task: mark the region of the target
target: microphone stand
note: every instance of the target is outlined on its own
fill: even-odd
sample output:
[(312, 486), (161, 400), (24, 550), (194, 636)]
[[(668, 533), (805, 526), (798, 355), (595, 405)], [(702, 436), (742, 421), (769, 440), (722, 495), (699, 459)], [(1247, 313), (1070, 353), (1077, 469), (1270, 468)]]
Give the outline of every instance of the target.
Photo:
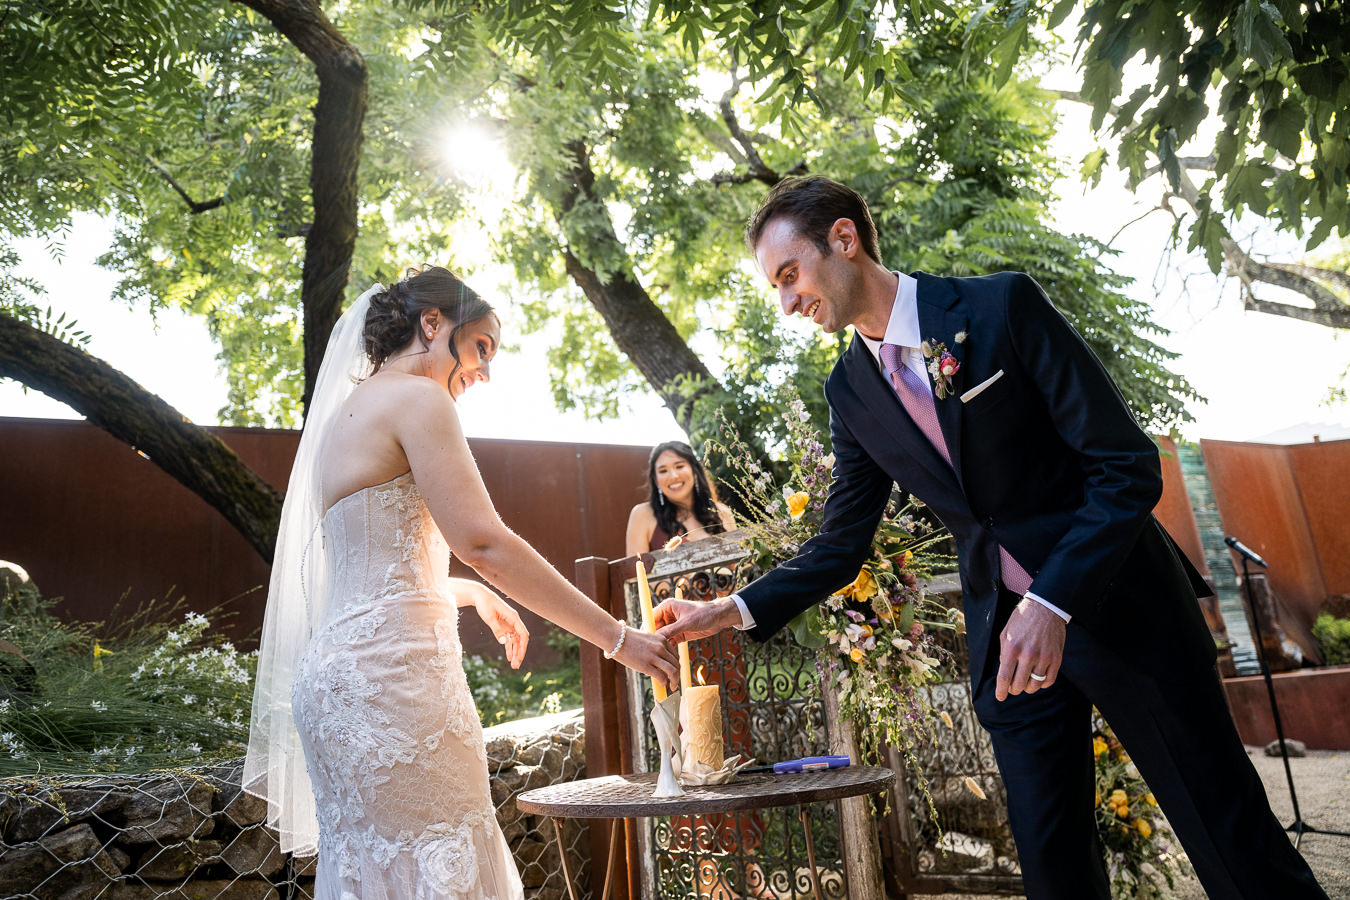
[[(1256, 641), (1256, 653), (1267, 691), (1280, 751), (1287, 780), (1295, 819), (1284, 829), (1294, 835), (1294, 847), (1298, 849), (1302, 836), (1306, 833), (1327, 834), (1350, 838), (1350, 833), (1340, 831), (1315, 828), (1302, 819), (1293, 778), (1283, 729), (1271, 673), (1265, 657), (1259, 617), (1255, 603), (1248, 565), (1250, 556), (1238, 542), (1230, 540), (1229, 546), (1239, 554), (1242, 560), (1243, 580)], [(1257, 562), (1265, 568), (1265, 562), (1258, 557)]]

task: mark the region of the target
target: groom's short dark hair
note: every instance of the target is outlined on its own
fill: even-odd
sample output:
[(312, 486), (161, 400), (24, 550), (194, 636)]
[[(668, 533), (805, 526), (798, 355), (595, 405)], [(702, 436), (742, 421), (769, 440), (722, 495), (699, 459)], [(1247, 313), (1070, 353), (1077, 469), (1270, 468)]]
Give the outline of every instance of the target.
[(786, 219), (792, 223), (797, 233), (812, 241), (824, 255), (830, 255), (829, 230), (839, 218), (848, 218), (855, 223), (863, 251), (874, 261), (881, 263), (876, 228), (864, 198), (850, 187), (823, 176), (786, 177), (773, 187), (749, 221), (746, 228), (746, 239), (751, 252), (755, 251), (765, 229), (773, 220)]

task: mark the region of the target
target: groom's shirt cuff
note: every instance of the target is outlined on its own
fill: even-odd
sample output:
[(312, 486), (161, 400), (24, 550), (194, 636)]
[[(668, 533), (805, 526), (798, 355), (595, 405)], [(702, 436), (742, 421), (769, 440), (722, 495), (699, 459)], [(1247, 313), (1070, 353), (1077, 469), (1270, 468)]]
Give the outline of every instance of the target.
[[(1067, 623), (1071, 620), (1071, 616), (1067, 613), (1038, 595), (1029, 591), (1024, 594), (1025, 598), (1033, 601), (1045, 607), (1056, 614)], [(743, 610), (743, 618), (746, 616)]]
[(733, 626), (734, 630), (742, 631), (751, 629), (755, 627), (756, 623), (748, 608), (742, 598), (738, 594), (734, 594), (730, 596), (734, 602), (739, 612), (741, 620), (741, 624)]

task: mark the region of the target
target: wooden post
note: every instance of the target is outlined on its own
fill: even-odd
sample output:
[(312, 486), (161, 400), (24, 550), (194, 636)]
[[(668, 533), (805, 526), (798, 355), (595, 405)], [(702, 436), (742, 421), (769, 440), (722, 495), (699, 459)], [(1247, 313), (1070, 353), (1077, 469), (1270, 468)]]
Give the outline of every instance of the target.
[[(618, 687), (623, 677), (621, 667), (611, 660), (604, 660), (602, 650), (583, 640), (580, 645), (581, 672), (585, 728), (586, 776), (591, 777), (624, 773), (624, 750), (621, 735), (626, 726), (628, 707), (622, 691)], [(610, 562), (597, 556), (576, 560), (576, 581), (578, 588), (606, 611), (612, 611)], [(593, 821), (589, 830), (591, 887), (593, 892), (600, 893), (610, 853), (607, 828), (595, 827), (598, 823)], [(619, 865), (609, 873), (608, 892), (614, 898), (630, 898), (630, 866)], [(624, 822), (618, 824), (625, 857), (630, 856), (632, 843)]]
[[(877, 823), (870, 810), (867, 796), (839, 800), (841, 846), (849, 897), (853, 900), (869, 900), (885, 897)], [(847, 755), (856, 765), (859, 761), (859, 749), (852, 724), (842, 716), (837, 695), (833, 690), (826, 689), (821, 692), (823, 703), (829, 750), (830, 755)]]

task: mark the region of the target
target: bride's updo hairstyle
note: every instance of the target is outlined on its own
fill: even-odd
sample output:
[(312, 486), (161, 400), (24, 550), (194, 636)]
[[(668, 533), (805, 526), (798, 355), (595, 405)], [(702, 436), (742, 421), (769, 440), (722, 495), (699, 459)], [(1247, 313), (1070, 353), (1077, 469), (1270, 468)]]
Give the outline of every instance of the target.
[(444, 267), (429, 266), (420, 269), (410, 268), (404, 278), (371, 298), (364, 325), (364, 349), (373, 365), (372, 374), (379, 371), (390, 356), (406, 347), (416, 338), (426, 350), (430, 343), (420, 327), (421, 312), (430, 309), (438, 309), (446, 323), (454, 323), (448, 337), (450, 351), (458, 363), (457, 337), (460, 329), (489, 315), (496, 316), (493, 307)]

